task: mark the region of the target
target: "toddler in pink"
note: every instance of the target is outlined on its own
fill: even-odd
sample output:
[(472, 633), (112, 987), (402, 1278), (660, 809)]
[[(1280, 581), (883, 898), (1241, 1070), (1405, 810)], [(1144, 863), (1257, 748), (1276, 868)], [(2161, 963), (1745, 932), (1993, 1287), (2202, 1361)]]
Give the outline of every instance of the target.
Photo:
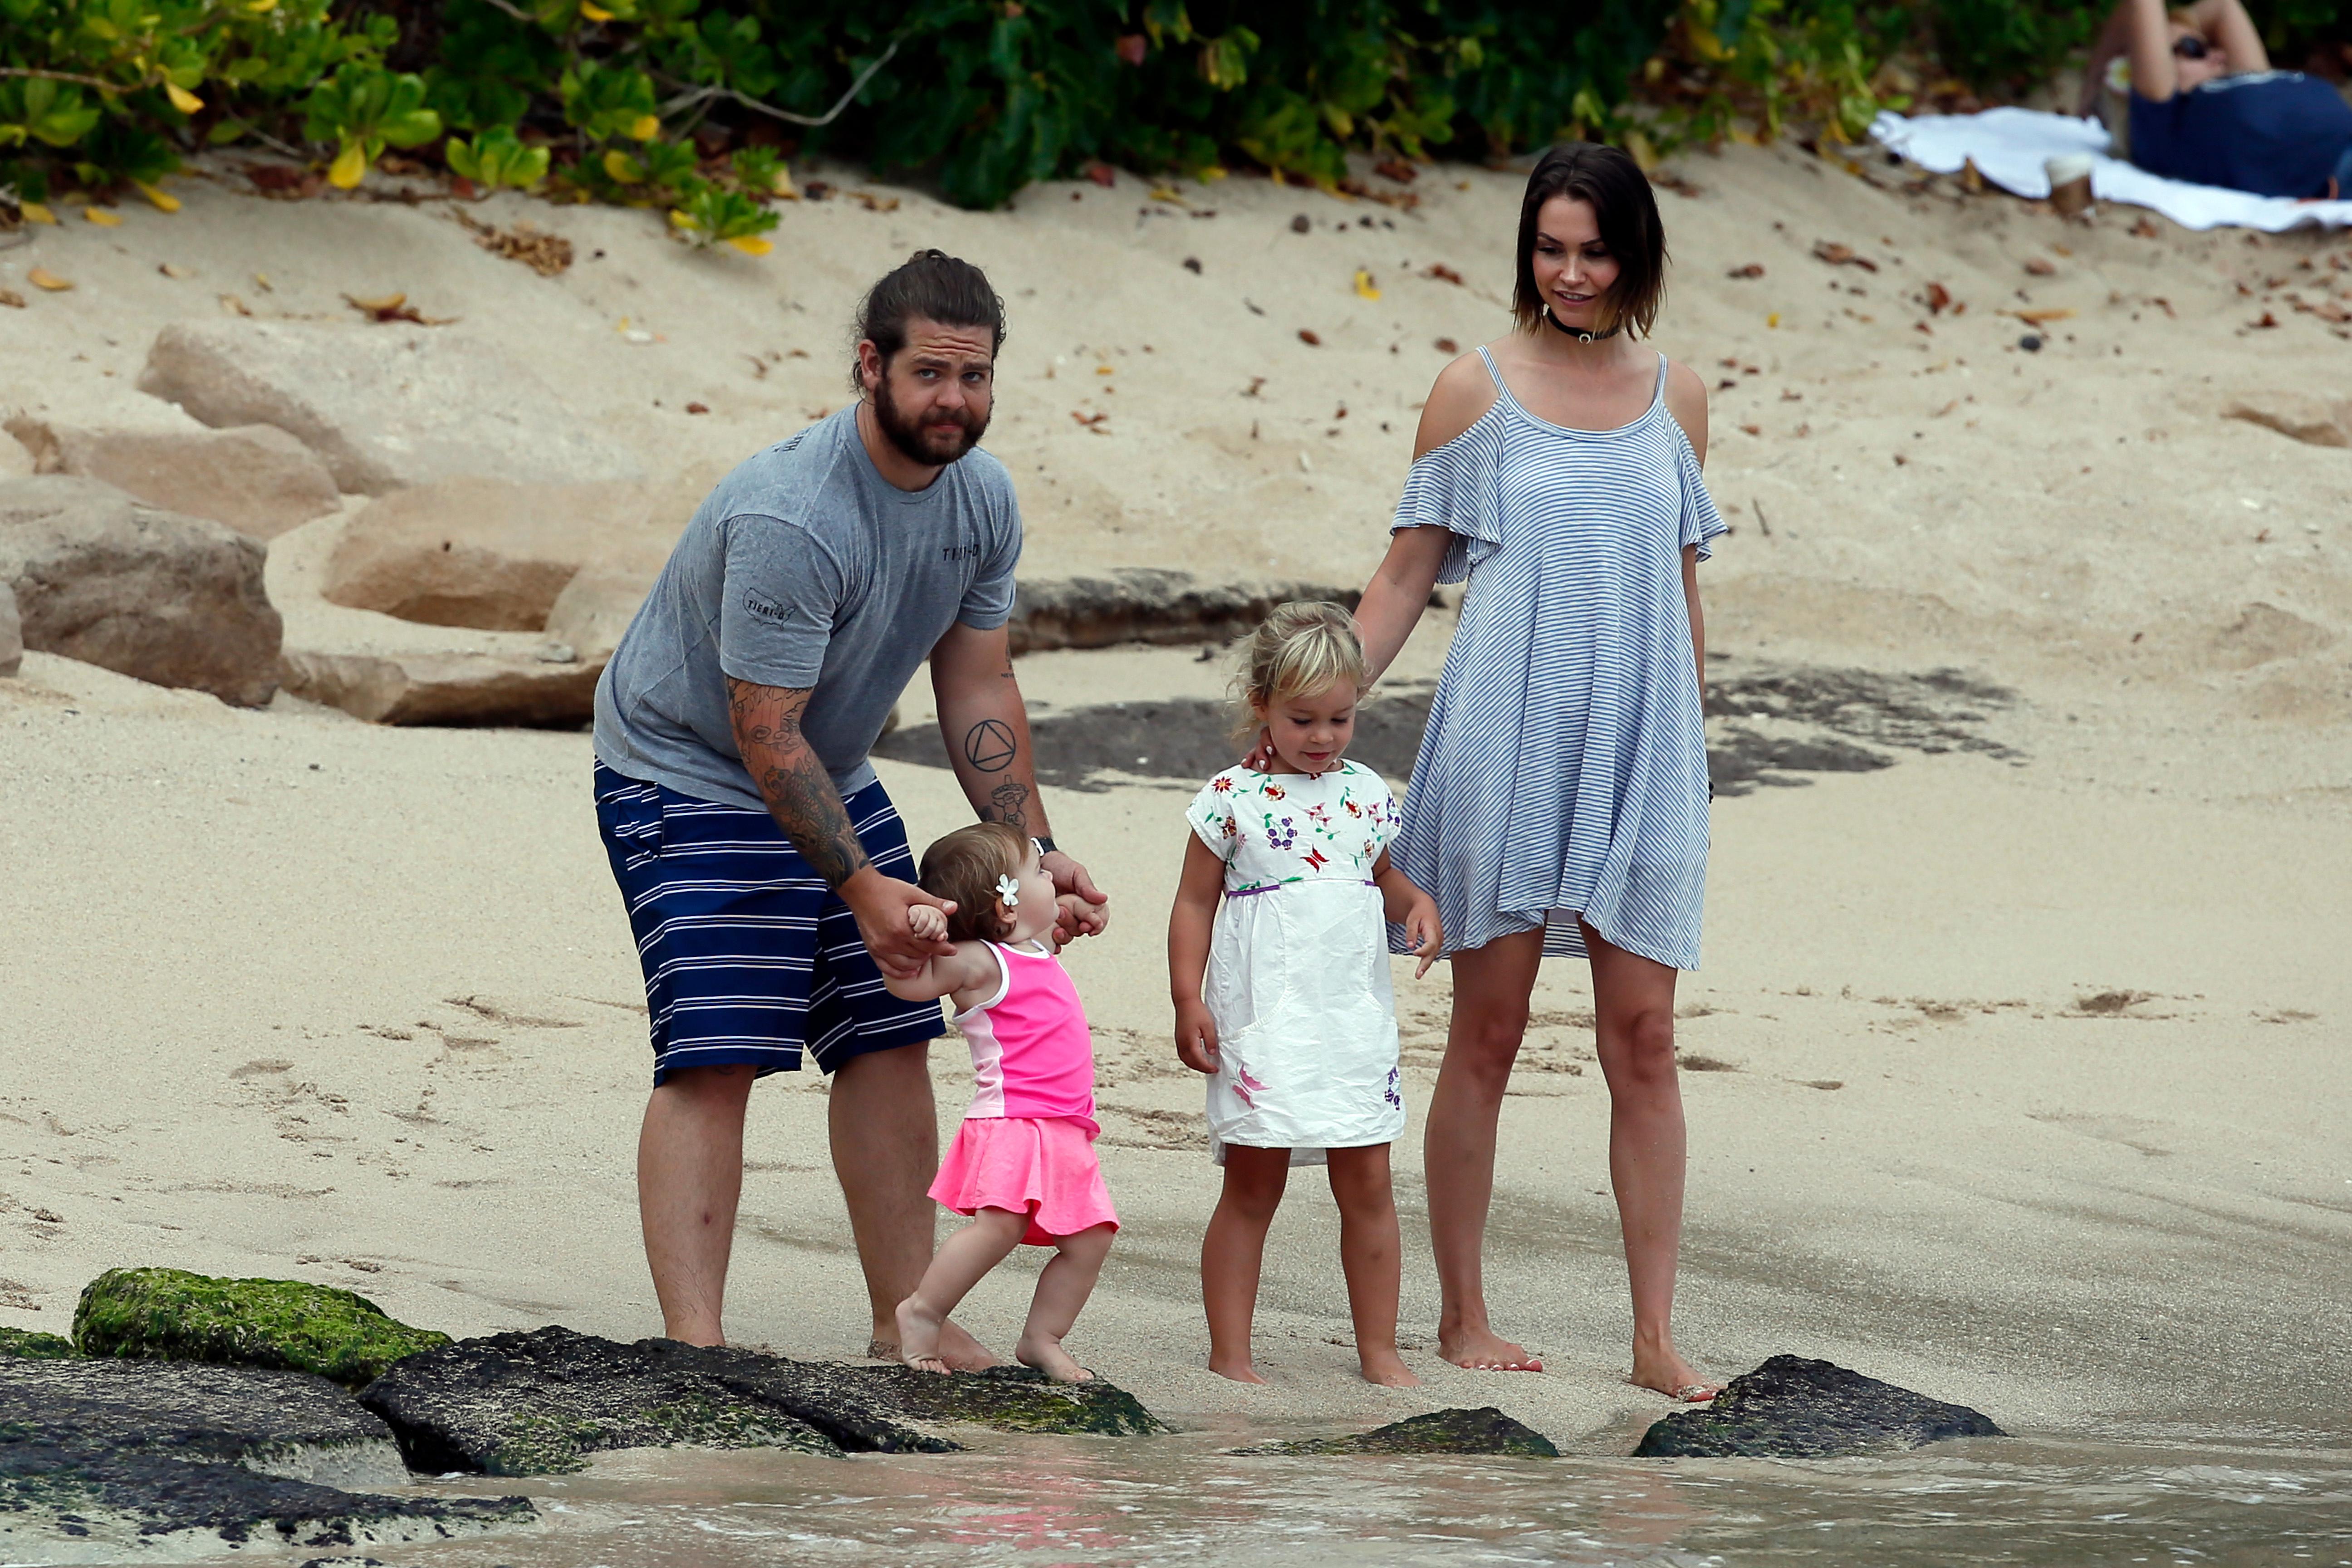
[(982, 823), (949, 835), (926, 850), (919, 881), (948, 907), (912, 906), (908, 914), (916, 934), (954, 944), (911, 976), (885, 981), (892, 994), (911, 1001), (948, 997), (974, 1058), (975, 1095), (929, 1193), (933, 1200), (974, 1220), (942, 1244), (915, 1292), (898, 1307), (901, 1355), (909, 1366), (944, 1373), (937, 1350), (941, 1324), (971, 1289), (1020, 1244), (1055, 1247), (1057, 1254), (1041, 1272), (1016, 1357), (1060, 1381), (1089, 1379), (1061, 1344), (1092, 1290), (1118, 1223), (1096, 1158), (1091, 1033), (1076, 991), (1053, 946), (1058, 903), (1034, 840), (1003, 824)]

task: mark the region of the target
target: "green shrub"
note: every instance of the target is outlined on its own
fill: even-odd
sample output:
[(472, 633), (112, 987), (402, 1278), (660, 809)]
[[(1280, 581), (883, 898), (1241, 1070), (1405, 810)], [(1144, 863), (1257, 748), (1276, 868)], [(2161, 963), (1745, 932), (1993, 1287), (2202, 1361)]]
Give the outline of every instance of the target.
[[(394, 147), (436, 156), (479, 186), (538, 186), (562, 197), (631, 202), (688, 215), (695, 237), (757, 222), (722, 199), (773, 195), (773, 167), (720, 161), (727, 147), (822, 151), (931, 182), (950, 202), (995, 206), (1030, 183), (1106, 163), (1212, 177), (1234, 162), (1327, 187), (1345, 179), (1350, 151), (1411, 158), (1507, 156), (1571, 134), (1614, 136), (1645, 158), (1687, 142), (1804, 132), (1847, 142), (1918, 83), (1958, 79), (1981, 94), (2011, 90), (2047, 76), (2090, 38), (2105, 11), (2095, 0), (911, 0), (892, 7), (831, 0), (0, 0), (0, 184), (37, 201), (56, 183), (102, 194), (129, 181), (152, 187), (194, 149), (263, 137), (313, 155), (347, 188)], [(2284, 64), (2297, 63), (2311, 42), (2352, 32), (2352, 0), (2256, 0), (2253, 8)]]

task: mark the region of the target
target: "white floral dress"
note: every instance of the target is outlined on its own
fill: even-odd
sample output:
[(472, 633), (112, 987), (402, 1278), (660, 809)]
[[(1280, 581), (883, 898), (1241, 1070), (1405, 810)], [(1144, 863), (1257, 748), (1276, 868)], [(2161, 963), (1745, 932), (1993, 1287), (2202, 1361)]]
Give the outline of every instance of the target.
[(1323, 1163), (1325, 1149), (1390, 1143), (1405, 1128), (1398, 1042), (1381, 896), (1370, 877), (1401, 820), (1397, 803), (1379, 773), (1353, 762), (1318, 775), (1262, 773), (1240, 766), (1219, 773), (1201, 791), (1186, 815), (1194, 833), (1226, 863), (1223, 900), (1213, 928), (1202, 997), (1218, 1027), (1220, 1065), (1206, 1087), (1213, 1158), (1222, 1164), (1226, 1145), (1291, 1149), (1293, 1164)]

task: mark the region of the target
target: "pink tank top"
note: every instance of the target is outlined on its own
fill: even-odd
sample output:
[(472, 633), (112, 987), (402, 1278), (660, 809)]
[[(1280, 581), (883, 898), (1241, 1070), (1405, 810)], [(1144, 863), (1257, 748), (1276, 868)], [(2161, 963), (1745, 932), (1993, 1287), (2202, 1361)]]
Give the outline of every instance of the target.
[(992, 943), (1003, 977), (993, 997), (955, 1016), (972, 1054), (976, 1090), (966, 1119), (1060, 1118), (1083, 1122), (1090, 1138), (1096, 1135), (1093, 1063), (1090, 1031), (1074, 984), (1057, 957)]

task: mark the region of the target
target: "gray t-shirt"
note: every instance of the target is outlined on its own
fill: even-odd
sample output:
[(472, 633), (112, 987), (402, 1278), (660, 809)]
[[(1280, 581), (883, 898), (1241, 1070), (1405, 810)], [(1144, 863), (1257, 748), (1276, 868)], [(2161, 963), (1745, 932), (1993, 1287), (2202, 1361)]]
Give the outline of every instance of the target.
[(983, 450), (968, 453), (922, 491), (903, 491), (882, 478), (858, 437), (854, 404), (734, 468), (700, 505), (600, 679), (595, 698), (594, 752), (614, 772), (705, 799), (762, 810), (765, 806), (732, 739), (724, 677), (787, 689), (814, 689), (801, 727), (844, 796), (876, 781), (867, 753), (913, 673), (954, 623), (992, 630), (1010, 619), (1022, 532), (1013, 485), (1003, 465)]

